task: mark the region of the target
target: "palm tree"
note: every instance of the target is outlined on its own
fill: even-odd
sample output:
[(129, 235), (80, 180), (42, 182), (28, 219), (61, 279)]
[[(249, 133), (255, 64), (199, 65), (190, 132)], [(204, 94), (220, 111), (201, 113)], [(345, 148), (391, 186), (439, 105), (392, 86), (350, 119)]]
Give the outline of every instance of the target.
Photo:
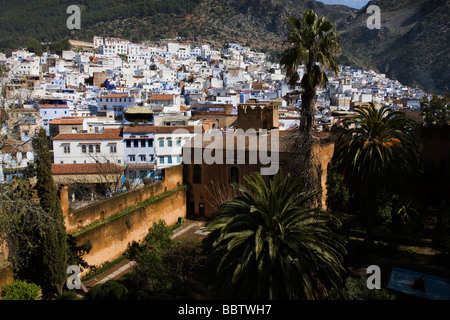
[[(302, 108), (300, 130), (310, 135), (314, 122), (315, 105), (317, 98), (317, 88), (324, 85), (329, 81), (325, 69), (328, 69), (337, 74), (339, 69), (334, 57), (338, 54), (337, 32), (334, 23), (323, 17), (319, 19), (316, 13), (312, 10), (308, 10), (304, 13), (302, 21), (294, 17), (289, 17), (288, 20), (290, 29), (287, 40), (291, 46), (283, 52), (280, 63), (286, 70), (286, 75), (289, 79), (290, 86), (293, 87), (300, 81), (302, 89)], [(300, 79), (298, 69), (301, 64), (304, 64), (305, 68), (304, 76)]]
[(345, 252), (344, 241), (332, 228), (341, 222), (318, 208), (309, 208), (305, 206), (311, 195), (301, 192), (299, 180), (287, 175), (283, 181), (279, 171), (267, 185), (257, 172), (244, 177), (250, 189), (240, 185), (232, 185), (240, 191), (241, 195), (220, 205), (216, 211), (214, 218), (207, 226), (211, 232), (203, 242), (207, 255), (206, 265), (215, 297), (219, 298), (246, 299), (313, 299), (323, 297), (329, 288), (339, 288), (341, 280), (342, 259)]
[[(289, 84), (293, 88), (299, 81), (302, 89), (301, 95), (302, 99), (300, 131), (293, 141), (291, 148), (295, 150), (301, 149), (302, 153), (289, 164), (289, 170), (294, 173), (302, 170), (303, 186), (308, 189), (319, 191), (312, 201), (313, 206), (318, 203), (321, 195), (320, 175), (322, 174), (318, 162), (314, 159), (312, 130), (314, 125), (315, 107), (317, 99), (317, 89), (327, 83), (328, 79), (326, 70), (331, 70), (336, 76), (339, 70), (335, 57), (338, 52), (337, 34), (335, 24), (324, 17), (319, 19), (316, 13), (312, 10), (306, 10), (301, 21), (293, 16), (288, 18), (289, 33), (287, 39), (289, 46), (283, 53), (280, 63), (286, 70), (286, 75), (289, 80)], [(301, 64), (305, 66), (304, 74), (301, 80), (298, 72)]]
[(357, 115), (348, 123), (355, 126), (343, 134), (336, 145), (333, 160), (339, 171), (343, 173), (344, 180), (351, 193), (365, 203), (366, 217), (367, 241), (372, 244), (373, 232), (373, 220), (377, 207), (376, 203), (377, 197), (383, 193), (399, 193), (408, 183), (408, 179), (413, 177), (418, 171), (421, 148), (420, 144), (414, 133), (415, 123), (407, 118), (402, 112), (390, 110), (386, 105), (378, 109), (373, 104), (356, 108)]

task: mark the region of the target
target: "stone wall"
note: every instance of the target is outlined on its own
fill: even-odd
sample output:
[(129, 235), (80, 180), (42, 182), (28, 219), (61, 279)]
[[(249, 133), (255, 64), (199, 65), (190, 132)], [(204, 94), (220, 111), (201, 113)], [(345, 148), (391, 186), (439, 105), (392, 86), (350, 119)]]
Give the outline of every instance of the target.
[(0, 255), (0, 294), (1, 292), (1, 287), (12, 282), (13, 282), (13, 273), (12, 264), (7, 261), (7, 259), (3, 258)]
[(63, 210), (63, 214), (65, 217), (65, 224), (67, 233), (72, 233), (82, 229), (91, 224), (105, 219), (118, 213), (149, 198), (162, 194), (164, 191), (171, 190), (182, 184), (183, 169), (182, 165), (170, 167), (165, 169), (165, 179), (161, 181), (129, 191), (101, 201), (77, 210), (70, 209), (69, 205), (67, 187), (63, 187), (60, 191), (61, 203)]
[(83, 257), (88, 264), (98, 266), (107, 261), (113, 260), (118, 257), (126, 251), (128, 247), (133, 241), (140, 242), (144, 239), (154, 222), (161, 220), (165, 220), (168, 225), (172, 225), (176, 223), (179, 217), (185, 218), (186, 214), (186, 192), (184, 188), (180, 188), (170, 191), (163, 195), (158, 199), (150, 203), (97, 226), (93, 228), (75, 235), (77, 240), (78, 244), (86, 244), (89, 240), (92, 246), (91, 252)]
[[(184, 184), (189, 187), (188, 191), (187, 216), (194, 218), (200, 217), (208, 219), (212, 218), (214, 212), (219, 202), (233, 198), (236, 194), (234, 190), (230, 185), (230, 176), (231, 168), (235, 167), (238, 171), (239, 177), (238, 183), (246, 185), (243, 177), (253, 172), (260, 172), (262, 164), (249, 164), (248, 157), (248, 152), (246, 152), (246, 157), (245, 164), (204, 164), (206, 163), (199, 164), (200, 170), (201, 183), (194, 183), (194, 163), (185, 165), (184, 170)], [(321, 206), (326, 209), (326, 197), (327, 189), (326, 185), (328, 165), (333, 155), (334, 149), (334, 142), (320, 144), (315, 144), (313, 150), (314, 155), (319, 167), (322, 191)], [(287, 165), (297, 154), (288, 152), (279, 152), (279, 165), (283, 170), (283, 174), (287, 173)], [(262, 176), (267, 183), (270, 176)], [(192, 155), (196, 152), (192, 150)]]
[(186, 218), (186, 189), (182, 186), (183, 178), (183, 165), (166, 168), (164, 174), (164, 180), (130, 191), (77, 210), (71, 210), (68, 205), (68, 199), (67, 188), (62, 188), (60, 192), (61, 202), (65, 218), (66, 232), (76, 237), (78, 245), (85, 244), (89, 241), (92, 245), (91, 251), (84, 257), (85, 261), (91, 265), (99, 266), (105, 262), (117, 258), (127, 250), (128, 245), (134, 241), (140, 242), (144, 239), (153, 223), (161, 219), (166, 221), (169, 226), (176, 223), (179, 217)]

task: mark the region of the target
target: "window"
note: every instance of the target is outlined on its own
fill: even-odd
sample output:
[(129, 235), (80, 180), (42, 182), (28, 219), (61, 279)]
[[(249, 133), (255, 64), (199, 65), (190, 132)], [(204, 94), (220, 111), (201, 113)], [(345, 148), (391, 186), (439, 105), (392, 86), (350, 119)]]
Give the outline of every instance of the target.
[(96, 152), (99, 153), (100, 153), (100, 145), (96, 145), (95, 148), (96, 148)]
[(128, 156), (129, 158), (130, 163), (131, 162), (135, 162), (135, 155), (130, 155)]
[(133, 141), (134, 143), (134, 147), (137, 148), (139, 147), (139, 140), (135, 140)]
[(160, 157), (160, 164), (164, 164), (165, 162), (164, 161), (164, 157)]
[(164, 139), (159, 139), (159, 147), (164, 147)]
[(179, 137), (176, 141), (176, 146), (180, 147), (181, 145), (181, 140)]
[(93, 145), (89, 145), (89, 153), (93, 153)]
[(234, 166), (233, 165), (230, 169), (230, 184), (233, 183), (239, 183), (239, 169)]
[(147, 140), (143, 139), (141, 141), (141, 147), (145, 147), (146, 145), (146, 141)]
[(65, 154), (70, 153), (70, 145), (64, 145), (64, 153), (67, 153)]
[(199, 164), (195, 164), (194, 166), (193, 175), (193, 183), (196, 184), (201, 184), (201, 166)]
[(153, 147), (153, 139), (149, 139), (148, 142), (148, 147)]
[(146, 160), (146, 155), (139, 155), (140, 160), (141, 162), (145, 162)]
[(172, 162), (172, 157), (170, 156), (168, 156), (168, 164), (171, 164)]
[(114, 143), (114, 145), (110, 145), (110, 153), (117, 153), (117, 147)]
[(127, 148), (131, 148), (131, 140), (126, 140), (126, 146)]
[(170, 139), (167, 140), (167, 145), (168, 147), (172, 147), (172, 140)]

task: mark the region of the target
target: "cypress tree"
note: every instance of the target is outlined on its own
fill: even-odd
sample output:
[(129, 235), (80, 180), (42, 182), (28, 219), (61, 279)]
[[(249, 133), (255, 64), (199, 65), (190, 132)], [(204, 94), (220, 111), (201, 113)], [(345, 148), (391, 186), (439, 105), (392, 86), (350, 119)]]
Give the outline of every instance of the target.
[(37, 265), (35, 266), (40, 275), (41, 279), (40, 283), (43, 289), (44, 295), (50, 296), (60, 289), (67, 277), (66, 271), (68, 258), (67, 238), (62, 211), (57, 189), (52, 174), (52, 162), (45, 130), (41, 129), (34, 139), (33, 143), (37, 156), (36, 162), (37, 176), (36, 190), (40, 201), (40, 206), (48, 215), (49, 222), (46, 227), (41, 233), (42, 238), (41, 253), (41, 258)]

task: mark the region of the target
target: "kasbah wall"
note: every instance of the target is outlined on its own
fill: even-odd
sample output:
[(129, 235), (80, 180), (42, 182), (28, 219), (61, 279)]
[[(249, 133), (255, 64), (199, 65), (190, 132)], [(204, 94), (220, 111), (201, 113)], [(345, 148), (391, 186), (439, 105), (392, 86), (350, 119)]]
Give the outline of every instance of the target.
[[(86, 244), (89, 240), (92, 245), (91, 251), (83, 257), (88, 264), (98, 266), (105, 262), (117, 258), (127, 250), (129, 244), (135, 241), (140, 243), (148, 233), (154, 222), (163, 219), (169, 226), (176, 223), (180, 217), (186, 218), (186, 192), (184, 188), (177, 188), (182, 185), (183, 173), (183, 166), (179, 165), (165, 169), (165, 179), (156, 183), (133, 190), (84, 208), (74, 211), (68, 207), (68, 201), (67, 188), (60, 191), (67, 232), (75, 235), (78, 245)], [(93, 229), (81, 230), (92, 223), (98, 222), (141, 202), (172, 190), (176, 190), (152, 202), (120, 216), (100, 224)]]

